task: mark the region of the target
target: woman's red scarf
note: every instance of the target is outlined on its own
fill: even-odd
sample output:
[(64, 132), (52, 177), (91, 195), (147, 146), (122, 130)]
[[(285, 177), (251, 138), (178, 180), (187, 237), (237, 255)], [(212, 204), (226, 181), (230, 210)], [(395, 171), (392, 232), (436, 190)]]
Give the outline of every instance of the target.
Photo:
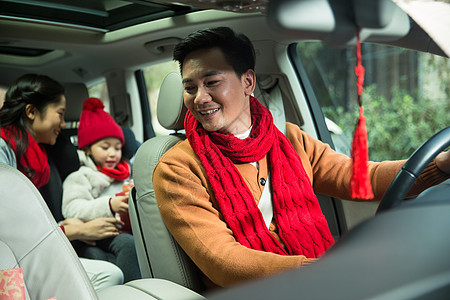
[(117, 180), (121, 180), (122, 181), (128, 179), (130, 175), (130, 169), (129, 164), (122, 160), (114, 169), (101, 167), (97, 166), (97, 169), (104, 174), (108, 175), (108, 176)]
[[(36, 187), (41, 187), (48, 183), (50, 176), (50, 169), (48, 164), (46, 151), (43, 145), (39, 145), (31, 135), (27, 131), (28, 141), (28, 146), (25, 152), (20, 159), (20, 163), (17, 162), (18, 169), (29, 178)], [(9, 143), (15, 154), (17, 160), (17, 146), (15, 137), (18, 137), (21, 142), (23, 141), (23, 137), (21, 131), (15, 128), (12, 124), (0, 129), (0, 134), (3, 139)]]
[[(261, 105), (256, 98), (251, 97), (250, 101), (252, 120), (253, 125), (250, 137), (242, 140), (235, 137), (231, 134), (224, 135), (216, 132), (207, 132), (189, 111), (185, 119), (185, 130), (191, 146), (201, 161), (213, 190), (221, 212), (226, 222), (232, 231), (237, 241), (248, 248), (276, 253), (284, 255), (304, 255), (309, 258), (319, 257), (334, 241), (301, 161), (287, 137), (278, 130), (274, 124), (272, 116), (268, 109)], [(286, 251), (269, 231), (257, 206), (252, 194), (234, 164), (256, 162), (263, 158), (268, 154), (273, 197), (274, 218), (278, 226), (279, 235), (285, 246)]]

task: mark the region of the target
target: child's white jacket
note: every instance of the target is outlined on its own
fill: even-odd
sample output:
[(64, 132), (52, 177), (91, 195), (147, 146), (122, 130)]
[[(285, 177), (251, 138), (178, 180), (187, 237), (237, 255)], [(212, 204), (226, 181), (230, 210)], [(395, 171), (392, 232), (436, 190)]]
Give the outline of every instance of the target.
[(78, 154), (80, 161), (80, 169), (72, 173), (64, 180), (63, 187), (62, 214), (66, 218), (78, 218), (84, 221), (88, 221), (100, 217), (114, 217), (109, 205), (109, 199), (115, 196), (115, 194), (122, 191), (122, 181), (118, 181), (98, 171), (92, 159), (86, 155), (83, 151), (78, 150)]

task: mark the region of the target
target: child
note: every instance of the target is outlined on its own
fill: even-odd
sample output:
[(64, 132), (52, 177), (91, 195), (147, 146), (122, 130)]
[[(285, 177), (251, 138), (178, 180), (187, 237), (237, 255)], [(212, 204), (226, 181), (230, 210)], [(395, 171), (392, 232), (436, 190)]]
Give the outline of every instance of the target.
[[(86, 221), (101, 217), (113, 217), (119, 214), (128, 214), (128, 195), (122, 193), (122, 185), (130, 178), (130, 167), (122, 158), (122, 148), (124, 141), (124, 136), (121, 128), (108, 113), (104, 111), (104, 106), (99, 98), (89, 98), (84, 101), (78, 131), (78, 152), (81, 168), (68, 176), (63, 183), (63, 197), (62, 210), (65, 218), (77, 218)], [(114, 263), (122, 269), (125, 282), (141, 278), (133, 238), (131, 234), (123, 232), (114, 237), (96, 241), (96, 246), (105, 251), (107, 255), (102, 251), (95, 251), (95, 247), (88, 248), (87, 253), (78, 253), (84, 257), (107, 260)]]

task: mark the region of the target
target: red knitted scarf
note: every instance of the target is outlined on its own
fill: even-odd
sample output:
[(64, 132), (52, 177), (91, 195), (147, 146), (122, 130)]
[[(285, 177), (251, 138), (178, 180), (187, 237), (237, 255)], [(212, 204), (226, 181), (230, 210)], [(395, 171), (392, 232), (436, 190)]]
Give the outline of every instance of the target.
[[(37, 143), (33, 137), (27, 132), (28, 138), (28, 146), (19, 163), (17, 163), (18, 169), (30, 179), (36, 187), (40, 187), (48, 183), (50, 176), (50, 170), (47, 159), (45, 148)], [(20, 141), (23, 141), (22, 133), (13, 126), (9, 125), (4, 128), (1, 128), (0, 132), (1, 138), (8, 142), (17, 157), (17, 147), (15, 137), (19, 137)]]
[[(253, 128), (250, 137), (242, 140), (237, 138), (230, 134), (226, 135), (214, 132), (207, 132), (195, 118), (188, 111), (185, 121), (186, 134), (191, 146), (201, 161), (213, 190), (221, 212), (226, 222), (232, 231), (237, 241), (248, 248), (276, 253), (284, 255), (304, 255), (309, 258), (319, 257), (334, 242), (309, 180), (298, 155), (285, 135), (280, 132), (273, 123), (272, 117), (268, 109), (261, 105), (256, 98), (251, 97), (250, 102)], [(279, 229), (279, 235), (285, 246), (286, 251), (269, 231), (257, 206), (252, 194), (234, 164), (256, 162), (263, 158), (268, 155), (273, 197), (274, 217)]]
[(114, 169), (100, 167), (96, 166), (98, 170), (104, 174), (105, 174), (114, 179), (123, 181), (124, 180), (128, 179), (130, 175), (130, 169), (129, 164), (122, 160)]

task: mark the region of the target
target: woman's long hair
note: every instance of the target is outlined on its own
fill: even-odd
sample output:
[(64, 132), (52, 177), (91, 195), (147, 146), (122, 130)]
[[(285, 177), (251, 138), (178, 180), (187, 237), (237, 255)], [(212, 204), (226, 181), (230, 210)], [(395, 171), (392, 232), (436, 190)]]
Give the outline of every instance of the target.
[[(18, 168), (23, 170), (28, 169), (21, 165), (20, 161), (28, 146), (26, 106), (31, 103), (38, 110), (40, 114), (44, 113), (50, 103), (58, 103), (65, 91), (64, 87), (58, 82), (51, 78), (45, 75), (35, 74), (25, 74), (14, 81), (9, 87), (5, 95), (5, 100), (3, 106), (0, 110), (0, 129), (10, 125), (14, 131), (14, 138), (16, 146), (16, 159)], [(11, 144), (10, 140), (5, 142)], [(26, 171), (34, 172), (34, 170), (28, 170)]]

